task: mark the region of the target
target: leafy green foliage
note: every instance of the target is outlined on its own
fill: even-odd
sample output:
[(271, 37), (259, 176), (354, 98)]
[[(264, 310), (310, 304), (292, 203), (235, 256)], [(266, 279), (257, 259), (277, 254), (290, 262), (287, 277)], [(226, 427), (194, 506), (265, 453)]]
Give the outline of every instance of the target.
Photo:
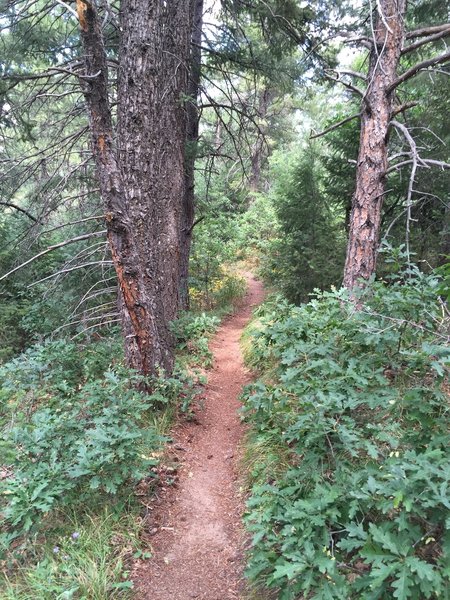
[(189, 289), (191, 305), (194, 310), (226, 309), (233, 305), (234, 301), (243, 295), (245, 291), (245, 283), (239, 275), (228, 269), (224, 266), (234, 258), (236, 247), (236, 230), (231, 218), (210, 219), (205, 226), (199, 225), (194, 231), (194, 237), (192, 251), (190, 259), (190, 270)]
[(237, 243), (239, 248), (240, 255), (245, 258), (252, 258), (257, 257), (263, 261), (265, 256), (271, 252), (272, 241), (280, 235), (280, 228), (272, 198), (261, 194), (256, 194), (247, 211), (240, 217), (239, 222)]
[(442, 280), (438, 290), (438, 293), (443, 296), (447, 303), (450, 303), (450, 262), (446, 262), (446, 263), (442, 265), (436, 270), (442, 278)]
[(139, 390), (145, 382), (142, 377), (126, 370), (119, 364), (111, 365), (111, 343), (107, 356), (104, 343), (99, 343), (98, 353), (93, 352), (92, 345), (86, 353), (80, 353), (75, 344), (62, 340), (29, 349), (25, 354), (0, 369), (3, 428), (2, 456), (7, 464), (10, 475), (2, 480), (0, 501), (7, 526), (2, 536), (2, 543), (6, 546), (19, 535), (34, 532), (42, 526), (48, 513), (58, 507), (69, 506), (98, 494), (116, 495), (126, 485), (153, 474), (151, 469), (156, 463), (152, 455), (161, 445), (164, 440), (154, 426), (148, 424), (150, 414), (176, 402), (182, 391), (189, 397), (189, 387), (180, 379), (157, 379), (153, 381), (151, 395)]
[(360, 599), (395, 598), (400, 600), (447, 597), (450, 580), (450, 538), (445, 532), (448, 527), (450, 472), (448, 465), (448, 399), (444, 389), (450, 354), (440, 333), (441, 318), (436, 300), (437, 278), (421, 274), (410, 266), (405, 278), (389, 285), (375, 283), (360, 296), (361, 310), (356, 310), (345, 290), (322, 293), (308, 304), (295, 308), (279, 297), (260, 310), (252, 361), (261, 371), (270, 368), (270, 381), (251, 385), (245, 393), (245, 416), (258, 440), (276, 440), (284, 448), (276, 469), (258, 469), (248, 506), (247, 525), (253, 536), (248, 575), (278, 590), (280, 599), (309, 598)]
[(209, 349), (208, 344), (208, 339), (216, 330), (221, 320), (216, 316), (204, 313), (198, 314), (187, 313), (172, 324), (172, 330), (176, 337), (178, 349), (189, 353), (191, 358), (191, 363), (198, 362), (205, 366), (210, 365), (212, 360), (212, 354)]

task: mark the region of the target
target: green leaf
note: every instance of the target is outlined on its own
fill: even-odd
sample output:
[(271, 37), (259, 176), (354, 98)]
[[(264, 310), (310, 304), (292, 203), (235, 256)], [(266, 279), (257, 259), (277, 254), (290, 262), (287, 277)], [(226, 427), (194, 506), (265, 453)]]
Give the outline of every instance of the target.
[(385, 549), (396, 555), (401, 554), (395, 540), (391, 534), (387, 529), (387, 525), (378, 526), (372, 523), (369, 526), (370, 532), (374, 541), (377, 542)]
[(410, 597), (411, 587), (413, 583), (411, 578), (411, 574), (407, 566), (405, 564), (401, 569), (398, 574), (398, 578), (393, 581), (392, 586), (395, 590), (393, 593), (394, 598), (397, 598), (397, 600), (406, 600)]
[(419, 579), (424, 580), (433, 581), (435, 578), (435, 574), (432, 565), (414, 556), (406, 558), (406, 563), (409, 567), (411, 571), (417, 573)]
[(134, 588), (134, 582), (130, 580), (112, 584), (111, 588), (115, 589), (120, 590), (129, 590)]
[(289, 581), (296, 577), (305, 569), (306, 563), (284, 563), (286, 564), (276, 566), (274, 571), (273, 578), (274, 580), (281, 579), (287, 577)]

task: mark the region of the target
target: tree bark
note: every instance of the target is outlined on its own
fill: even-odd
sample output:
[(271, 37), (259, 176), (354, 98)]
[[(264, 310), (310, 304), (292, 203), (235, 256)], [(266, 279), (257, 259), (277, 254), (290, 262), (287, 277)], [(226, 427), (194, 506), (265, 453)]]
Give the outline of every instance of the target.
[(380, 232), (381, 213), (385, 190), (385, 176), (387, 169), (387, 148), (389, 128), (393, 106), (394, 92), (389, 90), (397, 78), (397, 71), (405, 33), (404, 26), (405, 0), (380, 0), (378, 17), (374, 32), (375, 37), (370, 56), (368, 80), (369, 84), (363, 100), (359, 154), (357, 164), (356, 190), (353, 196), (349, 235), (343, 285), (350, 289), (354, 288), (360, 280), (367, 280), (375, 273)]
[[(188, 68), (192, 23), (192, 0), (179, 0), (172, 2), (149, 2), (145, 0), (122, 0), (120, 14), (120, 27), (117, 140), (119, 161), (128, 210), (133, 224), (133, 234), (137, 251), (134, 258), (141, 285), (141, 293), (138, 300), (139, 310), (145, 314), (145, 330), (149, 332), (150, 354), (144, 356), (139, 345), (130, 343), (126, 345), (129, 365), (146, 365), (144, 372), (154, 370), (159, 366), (171, 373), (174, 357), (174, 341), (169, 325), (177, 317), (179, 306), (179, 284), (181, 275), (184, 217), (184, 201), (186, 190), (185, 165), (185, 144), (187, 133), (187, 116), (185, 101), (188, 90)], [(129, 311), (134, 330), (133, 314)]]
[(440, 265), (446, 264), (449, 260), (450, 254), (450, 207), (447, 202), (444, 209), (443, 222), (441, 234), (441, 239), (439, 259), (438, 261)]
[(165, 3), (142, 0), (122, 0), (120, 18), (119, 73), (117, 102), (118, 124), (115, 140), (108, 94), (108, 72), (101, 28), (94, 3), (89, 0), (77, 0), (77, 9), (85, 58), (86, 80), (85, 96), (88, 108), (93, 150), (101, 192), (107, 210), (106, 218), (109, 243), (120, 290), (126, 355), (129, 366), (145, 375), (157, 373), (160, 367), (170, 373), (174, 359), (174, 342), (169, 323), (178, 315), (179, 289), (185, 183), (184, 163), (187, 122), (184, 100), (188, 87), (187, 67), (191, 37), (193, 0), (180, 0)]
[(199, 131), (198, 97), (199, 93), (201, 70), (201, 49), (204, 0), (194, 0), (193, 13), (192, 41), (190, 61), (188, 91), (188, 98), (186, 106), (187, 122), (185, 172), (185, 190), (183, 206), (182, 226), (180, 289), (180, 310), (189, 310), (189, 260), (195, 212), (194, 195), (195, 173), (194, 169), (197, 152), (197, 146)]
[(256, 193), (262, 191), (261, 173), (263, 165), (267, 158), (267, 143), (265, 138), (268, 127), (265, 121), (267, 117), (270, 106), (276, 96), (276, 92), (266, 86), (258, 93), (258, 117), (260, 121), (259, 126), (259, 130), (257, 133), (257, 138), (253, 148), (251, 159), (251, 169), (249, 181), (249, 187), (250, 191)]

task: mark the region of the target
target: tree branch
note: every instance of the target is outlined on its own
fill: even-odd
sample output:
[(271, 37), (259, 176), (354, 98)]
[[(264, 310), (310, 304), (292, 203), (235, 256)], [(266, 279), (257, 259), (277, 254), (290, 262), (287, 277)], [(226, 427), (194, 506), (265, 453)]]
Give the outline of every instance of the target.
[(207, 217), (203, 216), (195, 220), (190, 228), (186, 231), (187, 235), (190, 235), (192, 232), (195, 226), (199, 224), (201, 222)]
[(406, 39), (410, 39), (418, 37), (423, 37), (431, 35), (440, 32), (449, 28), (450, 27), (450, 23), (444, 24), (422, 28), (406, 33)]
[(0, 201), (0, 205), (1, 205), (12, 208), (24, 214), (30, 219), (37, 223), (39, 222), (37, 218), (36, 218), (30, 213), (25, 209), (13, 203)]
[(68, 245), (74, 243), (88, 239), (98, 236), (106, 234), (106, 230), (101, 230), (103, 231), (94, 232), (75, 237), (70, 239), (48, 247), (48, 248), (22, 263), (10, 271), (0, 277), (0, 281), (5, 279), (14, 273), (28, 265), (36, 260), (49, 253), (53, 251)]
[(335, 130), (341, 126), (355, 119), (360, 117), (360, 113), (356, 113), (340, 121), (329, 127), (321, 132), (314, 134), (310, 134), (310, 138), (308, 139), (314, 139), (323, 136), (332, 131)]
[(358, 72), (350, 70), (339, 70), (336, 72), (340, 75), (342, 74), (351, 76), (362, 80), (366, 82), (367, 78), (365, 74)]
[(95, 216), (92, 216), (81, 219), (78, 220), (65, 223), (55, 226), (42, 232), (41, 235), (45, 235), (56, 230), (66, 227), (82, 223), (93, 220), (98, 220), (105, 219), (105, 215), (99, 215)]
[(98, 261), (94, 261), (66, 268), (64, 268), (41, 279), (33, 282), (27, 285), (27, 288), (30, 288), (43, 282), (56, 277), (60, 275), (66, 274), (79, 269), (93, 266), (104, 265), (114, 265), (113, 261), (109, 260), (100, 260)]
[(414, 140), (406, 126), (396, 120), (392, 120), (391, 124), (403, 133), (410, 147), (412, 159), (411, 161), (412, 167), (407, 190), (406, 209), (406, 221), (405, 242), (408, 264), (410, 261), (410, 230), (412, 201), (412, 197), (415, 179), (419, 161), (422, 162), (418, 153), (416, 144)]
[(412, 101), (399, 106), (393, 108), (393, 109), (391, 117), (394, 117), (399, 114), (404, 112), (410, 108), (412, 108), (418, 105), (420, 103), (416, 101)]
[(419, 40), (414, 43), (407, 46), (402, 49), (401, 54), (403, 55), (415, 50), (428, 43), (430, 43), (448, 36), (450, 36), (450, 25), (447, 25), (447, 29), (443, 29), (443, 30), (427, 37), (425, 39)]
[(410, 208), (417, 205), (425, 199), (424, 197), (421, 197), (412, 204), (411, 207), (407, 207), (403, 210), (392, 220), (383, 236), (383, 240), (386, 240), (389, 235), (390, 232), (396, 222), (406, 213), (407, 213)]
[(394, 81), (385, 92), (389, 94), (400, 85), (417, 74), (419, 72), (428, 68), (432, 66), (450, 61), (450, 49), (444, 53), (427, 60), (418, 63), (409, 69)]
[(343, 85), (348, 88), (348, 89), (361, 97), (364, 97), (364, 92), (355, 86), (342, 80), (342, 79), (332, 77), (331, 75), (325, 74), (325, 77), (330, 80), (336, 83), (339, 83)]
[(373, 40), (370, 38), (365, 36), (357, 37), (353, 37), (353, 32), (343, 31), (338, 31), (334, 37), (339, 37), (348, 38), (343, 41), (344, 44), (353, 44), (353, 43), (357, 44), (362, 45), (370, 50), (372, 49), (373, 45)]
[[(431, 159), (425, 159), (421, 158), (422, 166), (435, 166), (443, 169), (444, 170), (450, 169), (450, 164), (442, 161)], [(413, 159), (409, 159), (393, 165), (387, 169), (386, 174), (388, 174), (402, 167), (413, 163)]]

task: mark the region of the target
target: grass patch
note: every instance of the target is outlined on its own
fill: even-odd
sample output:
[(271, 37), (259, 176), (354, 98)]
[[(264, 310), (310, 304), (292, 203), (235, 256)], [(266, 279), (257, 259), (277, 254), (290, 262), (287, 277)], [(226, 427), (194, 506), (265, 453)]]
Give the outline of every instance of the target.
[(0, 600), (103, 600), (119, 598), (129, 598), (133, 583), (128, 579), (130, 561), (134, 554), (142, 548), (139, 536), (139, 510), (135, 502), (131, 500), (132, 506), (122, 507), (116, 506), (116, 510), (109, 506), (96, 513), (83, 512), (79, 513), (72, 511), (59, 516), (59, 526), (36, 538), (33, 545), (17, 554), (5, 570), (2, 589), (0, 596)]

